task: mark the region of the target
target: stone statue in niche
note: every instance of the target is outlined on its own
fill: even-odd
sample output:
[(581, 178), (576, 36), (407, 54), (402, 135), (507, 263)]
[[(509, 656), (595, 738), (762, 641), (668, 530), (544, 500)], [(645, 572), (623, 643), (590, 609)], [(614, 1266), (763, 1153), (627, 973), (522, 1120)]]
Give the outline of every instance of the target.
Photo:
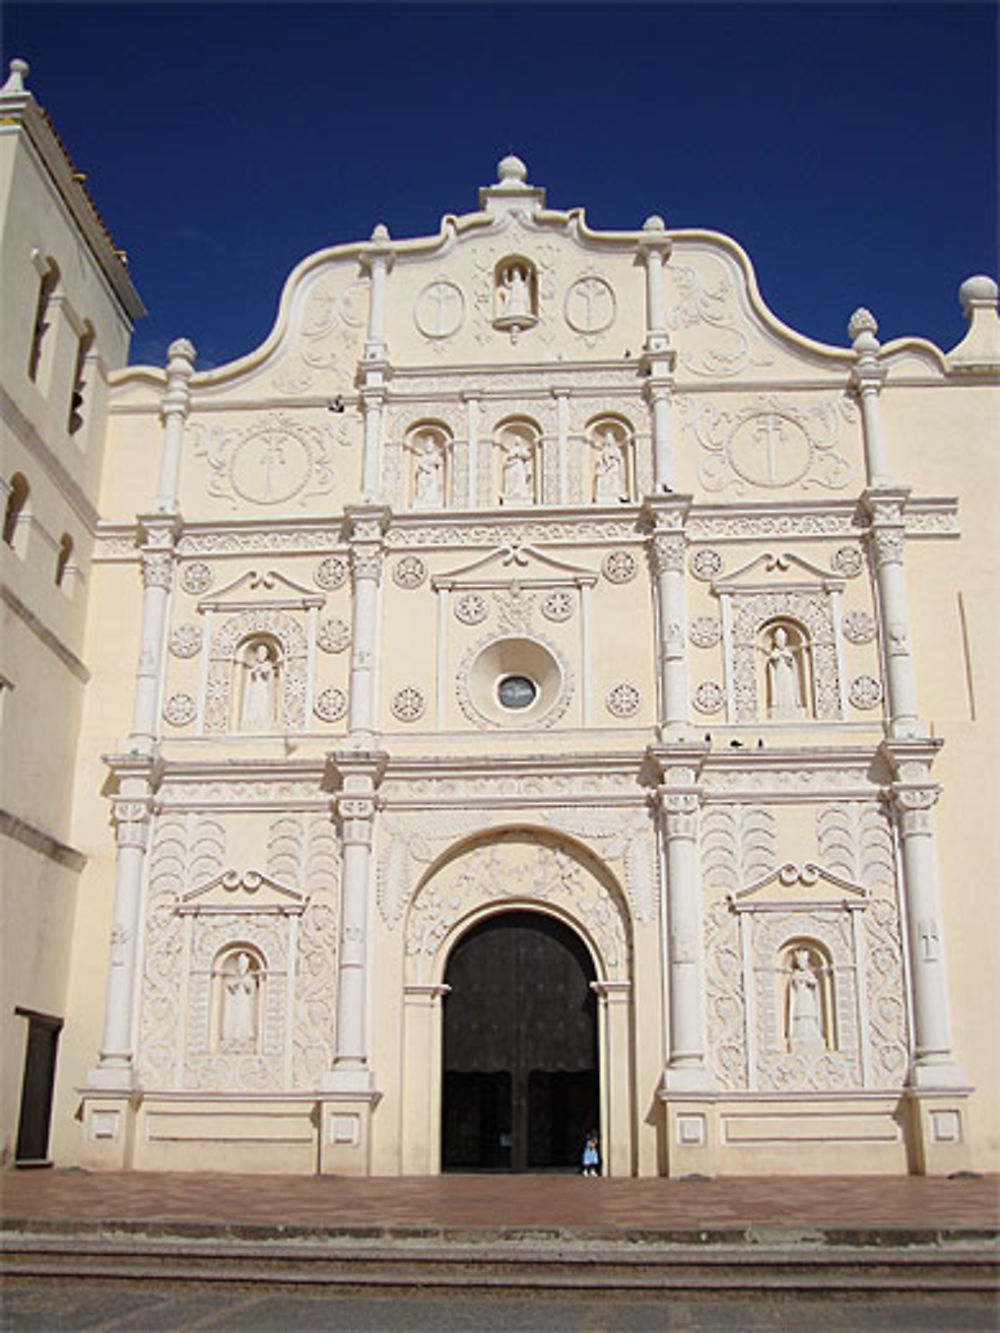
[(593, 494), (594, 503), (612, 503), (627, 502), (627, 491), (622, 443), (610, 428), (601, 433), (599, 450), (595, 464)]
[(772, 629), (768, 645), (762, 650), (765, 654), (768, 709), (768, 717), (776, 719), (791, 719), (804, 716), (806, 712), (802, 678), (804, 645), (793, 641), (787, 627), (779, 624)]
[(531, 504), (534, 500), (534, 464), (532, 443), (522, 435), (512, 434), (504, 448), (504, 459), (502, 473), (502, 502), (506, 504)]
[(429, 431), (420, 437), (415, 448), (414, 469), (414, 507), (422, 509), (441, 508), (444, 502), (444, 462), (440, 445), (434, 434)]
[(243, 686), (240, 727), (244, 731), (269, 731), (274, 729), (276, 716), (278, 673), (279, 668), (271, 645), (261, 640), (254, 640), (247, 646), (243, 661)]
[(500, 301), (500, 315), (507, 319), (523, 316), (531, 317), (533, 313), (531, 306), (531, 293), (527, 271), (521, 264), (514, 264), (505, 269), (502, 276), (499, 295)]
[(258, 1028), (258, 1006), (259, 976), (248, 953), (241, 951), (236, 957), (234, 970), (225, 969), (223, 976), (221, 1027), (221, 1042), (224, 1049), (240, 1051), (251, 1051), (256, 1048)]
[(822, 1018), (822, 994), (820, 981), (811, 950), (796, 947), (792, 952), (787, 995), (787, 1025), (789, 1050), (793, 1053), (816, 1051), (826, 1048)]

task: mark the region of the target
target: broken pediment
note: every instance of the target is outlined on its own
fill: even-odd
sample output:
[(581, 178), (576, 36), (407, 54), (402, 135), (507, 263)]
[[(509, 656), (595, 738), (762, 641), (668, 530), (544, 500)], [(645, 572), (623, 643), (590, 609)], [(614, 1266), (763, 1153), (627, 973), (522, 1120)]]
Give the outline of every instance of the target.
[(872, 897), (869, 890), (808, 860), (800, 865), (793, 862), (784, 863), (744, 887), (729, 894), (728, 901), (734, 911), (787, 911), (793, 908), (817, 908), (864, 909)]
[(300, 915), (308, 904), (308, 896), (279, 882), (260, 872), (252, 870), (241, 872), (231, 869), (180, 896), (177, 908), (178, 914), (187, 915), (244, 912), (256, 914)]
[(303, 609), (322, 606), (325, 600), (324, 594), (295, 582), (277, 571), (251, 571), (197, 603), (199, 611), (238, 611), (265, 607), (273, 609)]
[(713, 584), (713, 590), (718, 593), (733, 593), (745, 591), (776, 590), (814, 590), (818, 582), (827, 590), (843, 589), (845, 581), (841, 575), (821, 567), (793, 553), (785, 552), (775, 554), (768, 551)]
[(472, 588), (508, 588), (513, 583), (524, 586), (550, 587), (571, 585), (580, 586), (593, 585), (597, 580), (597, 571), (573, 564), (553, 557), (528, 544), (512, 542), (496, 548), (485, 556), (434, 577), (431, 584), (436, 588), (453, 588), (457, 586)]

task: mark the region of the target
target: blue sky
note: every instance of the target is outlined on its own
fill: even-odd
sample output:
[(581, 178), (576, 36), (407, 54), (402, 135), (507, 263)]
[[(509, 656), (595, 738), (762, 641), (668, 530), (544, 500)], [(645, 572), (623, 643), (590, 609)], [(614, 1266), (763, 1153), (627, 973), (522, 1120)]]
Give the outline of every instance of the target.
[(150, 312), (137, 326), (132, 360), (160, 362), (172, 336), (191, 336), (203, 367), (232, 359), (259, 344), (272, 325), (283, 280), (301, 257), (328, 244), (362, 239), (382, 220), (397, 237), (433, 232), (442, 213), (470, 211), (505, 151), (519, 152), (554, 207), (585, 206), (592, 227), (632, 228), (657, 211), (674, 227), (707, 227), (731, 234), (750, 252), (765, 298), (780, 317), (811, 336), (843, 344), (846, 319), (859, 303), (875, 311), (883, 339), (914, 332), (951, 346), (965, 329), (955, 292), (964, 276), (997, 267), (997, 7), (962, 3), (523, 4), (15, 3), (3, 7), (4, 57), (30, 61), (29, 87), (49, 111), (120, 246), (129, 252), (133, 278)]

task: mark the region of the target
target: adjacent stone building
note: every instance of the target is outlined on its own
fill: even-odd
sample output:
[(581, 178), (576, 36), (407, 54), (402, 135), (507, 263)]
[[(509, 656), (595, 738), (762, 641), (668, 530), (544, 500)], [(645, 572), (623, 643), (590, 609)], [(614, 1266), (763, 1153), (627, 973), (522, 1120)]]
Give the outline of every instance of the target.
[(596, 1128), (606, 1174), (996, 1170), (998, 1067), (986, 1002), (995, 974), (996, 904), (984, 855), (995, 813), (996, 542), (997, 285), (981, 276), (962, 284), (970, 331), (950, 353), (916, 337), (880, 345), (873, 315), (855, 311), (844, 348), (818, 344), (785, 327), (763, 306), (748, 258), (730, 238), (648, 220), (634, 231), (592, 232), (581, 210), (552, 210), (518, 158), (506, 157), (472, 214), (444, 216), (436, 236), (338, 245), (304, 259), (287, 281), (273, 333), (241, 361), (200, 373), (189, 341), (173, 342), (166, 367), (124, 366), (131, 321), (142, 311), (123, 264), (16, 61), (2, 95), (4, 354), (4, 814), (3, 1130), (6, 1156), (107, 1168), (373, 1173), (571, 1167)]

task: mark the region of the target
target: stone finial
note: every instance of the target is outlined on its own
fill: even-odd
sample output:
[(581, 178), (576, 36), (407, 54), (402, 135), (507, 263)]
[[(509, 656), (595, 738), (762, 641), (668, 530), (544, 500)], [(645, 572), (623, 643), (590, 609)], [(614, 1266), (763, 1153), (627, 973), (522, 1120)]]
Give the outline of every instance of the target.
[(657, 214), (653, 214), (648, 217), (643, 224), (642, 230), (646, 232), (660, 232), (665, 231), (666, 225), (663, 217)]
[(383, 223), (377, 223), (373, 229), (370, 239), (374, 244), (382, 244), (390, 241), (390, 233), (388, 227)]
[(856, 348), (864, 335), (869, 335), (868, 346), (873, 342), (877, 346), (876, 336), (878, 329), (878, 322), (869, 310), (861, 306), (855, 310), (850, 319), (847, 328), (848, 334)]
[(26, 91), (24, 82), (29, 72), (29, 64), (22, 59), (16, 58), (11, 60), (9, 67), (10, 73), (6, 82), (0, 90), (0, 95), (7, 94), (22, 94)]
[(525, 187), (527, 179), (527, 166), (520, 158), (513, 154), (507, 154), (498, 164), (497, 168), (499, 184), (509, 188), (518, 189)]
[(988, 275), (975, 275), (966, 279), (959, 288), (959, 299), (967, 318), (971, 319), (975, 308), (988, 307), (996, 308), (998, 300), (998, 284)]
[(186, 369), (188, 374), (192, 372), (196, 354), (196, 349), (191, 341), (184, 337), (173, 340), (167, 348), (168, 364), (168, 371), (176, 373), (179, 369), (183, 372), (182, 368), (174, 363), (180, 362)]

